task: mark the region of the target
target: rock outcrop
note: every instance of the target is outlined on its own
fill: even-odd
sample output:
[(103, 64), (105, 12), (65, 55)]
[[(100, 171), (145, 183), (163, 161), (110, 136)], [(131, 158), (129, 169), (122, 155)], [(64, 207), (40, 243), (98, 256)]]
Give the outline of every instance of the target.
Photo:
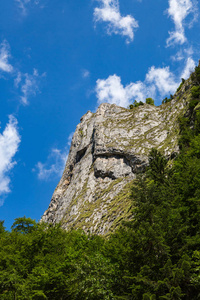
[(147, 157), (151, 148), (154, 147), (162, 151), (166, 156), (170, 156), (174, 152), (178, 152), (178, 145), (177, 141), (179, 132), (178, 117), (186, 111), (187, 107), (187, 101), (190, 96), (190, 80), (188, 80), (175, 95), (174, 99), (170, 102), (162, 105), (158, 107), (146, 104), (130, 110), (115, 105), (105, 104), (101, 104), (95, 114), (89, 111), (81, 118), (81, 122), (77, 127), (72, 140), (70, 151), (63, 175), (52, 197), (49, 207), (42, 217), (43, 221), (55, 223), (60, 221), (65, 229), (73, 228), (81, 228), (92, 233), (105, 234), (111, 231), (120, 223), (121, 219), (125, 219), (129, 217), (131, 208), (130, 191), (130, 187), (137, 173), (145, 167), (148, 161)]

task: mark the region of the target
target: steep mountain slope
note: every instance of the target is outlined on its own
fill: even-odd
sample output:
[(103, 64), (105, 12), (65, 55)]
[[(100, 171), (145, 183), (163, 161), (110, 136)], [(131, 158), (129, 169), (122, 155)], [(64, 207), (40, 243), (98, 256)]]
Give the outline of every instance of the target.
[(72, 140), (70, 151), (63, 175), (52, 197), (49, 207), (42, 217), (43, 221), (55, 223), (61, 222), (63, 227), (67, 229), (72, 228), (81, 228), (92, 233), (105, 234), (111, 231), (119, 224), (122, 219), (128, 218), (130, 214), (131, 204), (129, 197), (130, 187), (138, 171), (142, 170), (146, 166), (148, 153), (152, 147), (157, 148), (167, 156), (173, 156), (173, 153), (178, 152), (178, 146), (177, 142), (179, 131), (178, 118), (186, 112), (190, 95), (190, 90), (192, 83), (191, 77), (181, 85), (179, 90), (174, 96), (172, 101), (158, 107), (146, 104), (133, 109), (132, 110), (108, 104), (101, 104), (95, 114), (89, 111), (81, 118), (81, 122), (77, 127)]

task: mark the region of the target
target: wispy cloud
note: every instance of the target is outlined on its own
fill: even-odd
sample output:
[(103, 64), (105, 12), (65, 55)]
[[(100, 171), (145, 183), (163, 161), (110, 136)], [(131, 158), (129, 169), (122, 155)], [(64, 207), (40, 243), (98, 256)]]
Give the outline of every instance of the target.
[(115, 34), (119, 34), (126, 37), (127, 39), (126, 38), (127, 43), (133, 41), (134, 37), (134, 30), (139, 27), (138, 23), (135, 19), (135, 18), (130, 15), (124, 16), (121, 15), (119, 5), (119, 1), (117, 0), (98, 0), (100, 4), (100, 7), (96, 7), (94, 11), (94, 18), (95, 22), (104, 22), (108, 23), (107, 29), (107, 33), (110, 34), (114, 33)]
[[(17, 4), (22, 14), (25, 15), (27, 14), (28, 8), (31, 5), (38, 5), (40, 4), (41, 0), (15, 0), (15, 1)], [(44, 7), (42, 6), (41, 6), (42, 8)]]
[(83, 70), (82, 71), (82, 78), (89, 78), (90, 76), (90, 71), (86, 69), (85, 69)]
[[(10, 190), (9, 183), (10, 185), (9, 171), (13, 168), (16, 163), (16, 162), (12, 160), (18, 150), (21, 139), (18, 131), (16, 118), (14, 116), (10, 115), (9, 117), (9, 121), (4, 130), (3, 133), (0, 133), (0, 196), (3, 197), (8, 193), (10, 192)], [(1, 206), (3, 203), (3, 201), (1, 201)]]
[(33, 170), (37, 172), (38, 179), (43, 180), (48, 180), (55, 177), (56, 176), (61, 176), (64, 170), (65, 165), (68, 155), (68, 151), (64, 150), (65, 151), (61, 151), (60, 149), (52, 149), (48, 157), (47, 156), (47, 160), (45, 163), (39, 162), (37, 163), (35, 169)]
[(9, 58), (11, 57), (10, 50), (10, 46), (6, 39), (0, 45), (0, 76), (1, 78), (1, 73), (7, 73), (11, 74), (12, 79), (14, 76), (14, 84), (15, 88), (19, 89), (19, 91), (21, 94), (20, 99), (22, 104), (27, 105), (29, 102), (29, 98), (36, 95), (39, 91), (40, 93), (39, 86), (42, 79), (42, 78), (46, 76), (46, 72), (40, 75), (37, 69), (33, 69), (33, 74), (23, 73), (9, 63)]
[(32, 0), (14, 0), (17, 2), (18, 6), (20, 9), (23, 15), (24, 13), (24, 16), (27, 12), (27, 6), (30, 2)]
[(21, 72), (17, 72), (16, 78), (14, 80), (14, 84), (16, 88), (18, 88), (22, 80), (22, 73)]
[(38, 179), (43, 180), (48, 180), (56, 176), (61, 176), (64, 170), (65, 164), (67, 159), (68, 153), (64, 152), (63, 152), (59, 149), (52, 149), (51, 152), (48, 157), (46, 162), (44, 163), (38, 162), (34, 171), (37, 171), (38, 175)]
[(68, 137), (66, 147), (62, 150), (55, 148), (51, 149), (50, 154), (49, 154), (45, 163), (39, 162), (38, 162), (33, 170), (35, 172), (37, 172), (38, 179), (48, 181), (46, 180), (51, 180), (52, 178), (59, 177), (61, 176), (64, 170), (65, 166), (68, 156), (69, 150), (74, 133), (73, 131)]
[(157, 68), (154, 66), (151, 67), (145, 77), (144, 82), (140, 81), (133, 83), (133, 82), (125, 86), (121, 82), (121, 78), (115, 74), (110, 76), (106, 79), (98, 79), (96, 83), (96, 95), (98, 100), (98, 104), (105, 102), (118, 105), (123, 107), (127, 107), (130, 104), (135, 100), (144, 102), (147, 97), (159, 98), (168, 96), (174, 93), (180, 83), (181, 78), (187, 79), (190, 73), (194, 68), (195, 64), (194, 60), (190, 56), (187, 60), (183, 70), (179, 76), (176, 76), (171, 72), (169, 67)]
[(193, 70), (194, 72), (195, 64), (194, 60), (190, 57), (187, 59), (187, 61), (186, 65), (181, 75), (181, 78), (187, 79), (190, 75)]
[(171, 46), (177, 44), (181, 44), (181, 45), (187, 41), (187, 39), (185, 35), (186, 18), (191, 14), (192, 18), (188, 24), (187, 22), (187, 26), (192, 26), (192, 24), (197, 18), (197, 13), (198, 15), (197, 8), (197, 1), (195, 0), (169, 0), (169, 7), (167, 10), (167, 12), (169, 16), (173, 21), (175, 25), (175, 30), (169, 32), (169, 37), (167, 40), (167, 46)]
[(9, 62), (9, 58), (11, 57), (10, 51), (10, 47), (7, 41), (5, 39), (0, 45), (0, 71), (7, 72), (7, 73), (11, 73), (13, 71), (13, 67), (12, 66)]
[(39, 86), (41, 79), (47, 74), (43, 73), (42, 75), (39, 75), (38, 70), (34, 69), (32, 74), (25, 73), (25, 74), (18, 72), (17, 76), (15, 79), (15, 86), (16, 88), (20, 88), (22, 95), (20, 98), (22, 103), (22, 104), (26, 105), (29, 104), (29, 98), (36, 95), (39, 91), (40, 93)]
[(182, 72), (180, 77), (186, 79), (190, 76), (191, 72), (193, 72), (195, 67), (195, 62), (192, 57), (194, 53), (192, 46), (189, 47), (184, 49), (180, 49), (175, 55), (170, 58), (174, 61), (181, 61), (185, 60), (185, 66)]
[(180, 49), (175, 55), (171, 56), (171, 59), (174, 61), (179, 61), (183, 60), (187, 58), (191, 58), (193, 56), (194, 52), (192, 46), (189, 47), (184, 49)]

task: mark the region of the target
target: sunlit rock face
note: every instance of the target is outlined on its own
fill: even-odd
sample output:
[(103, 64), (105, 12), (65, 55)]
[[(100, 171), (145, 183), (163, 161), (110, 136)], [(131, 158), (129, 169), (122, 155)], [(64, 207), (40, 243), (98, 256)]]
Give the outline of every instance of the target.
[(190, 94), (190, 81), (188, 80), (174, 98), (171, 102), (162, 105), (158, 107), (146, 104), (130, 110), (115, 105), (105, 104), (101, 104), (95, 114), (89, 111), (81, 118), (81, 122), (77, 127), (72, 140), (70, 151), (63, 175), (52, 197), (49, 207), (42, 217), (43, 221), (54, 223), (61, 222), (64, 229), (75, 228), (82, 228), (84, 231), (99, 234), (107, 234), (116, 228), (119, 224), (121, 220), (129, 217), (131, 209), (130, 189), (132, 182), (138, 172), (142, 171), (148, 162), (148, 154), (151, 148), (154, 147), (162, 151), (166, 156), (170, 156), (174, 152), (178, 152), (178, 145), (177, 141), (179, 132), (178, 117), (186, 111), (187, 107), (187, 101)]

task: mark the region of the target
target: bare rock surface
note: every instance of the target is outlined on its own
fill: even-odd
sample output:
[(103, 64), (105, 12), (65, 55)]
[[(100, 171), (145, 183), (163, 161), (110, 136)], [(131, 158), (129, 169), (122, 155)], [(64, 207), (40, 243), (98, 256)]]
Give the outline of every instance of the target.
[(179, 130), (178, 121), (178, 117), (186, 111), (187, 105), (187, 97), (189, 97), (189, 90), (183, 86), (172, 101), (158, 107), (146, 104), (130, 110), (114, 105), (104, 103), (99, 106), (96, 113), (88, 112), (81, 118), (81, 122), (77, 127), (72, 140), (70, 151), (63, 175), (54, 193), (49, 206), (42, 218), (43, 221), (54, 223), (61, 222), (63, 227), (67, 229), (72, 228), (81, 228), (92, 233), (105, 234), (111, 231), (120, 223), (121, 219), (125, 219), (129, 216), (131, 207), (130, 192), (130, 187), (138, 171), (143, 170), (148, 161), (147, 157), (151, 148), (154, 147), (160, 150), (167, 156), (171, 155), (174, 152), (178, 152), (178, 146), (177, 142)]

